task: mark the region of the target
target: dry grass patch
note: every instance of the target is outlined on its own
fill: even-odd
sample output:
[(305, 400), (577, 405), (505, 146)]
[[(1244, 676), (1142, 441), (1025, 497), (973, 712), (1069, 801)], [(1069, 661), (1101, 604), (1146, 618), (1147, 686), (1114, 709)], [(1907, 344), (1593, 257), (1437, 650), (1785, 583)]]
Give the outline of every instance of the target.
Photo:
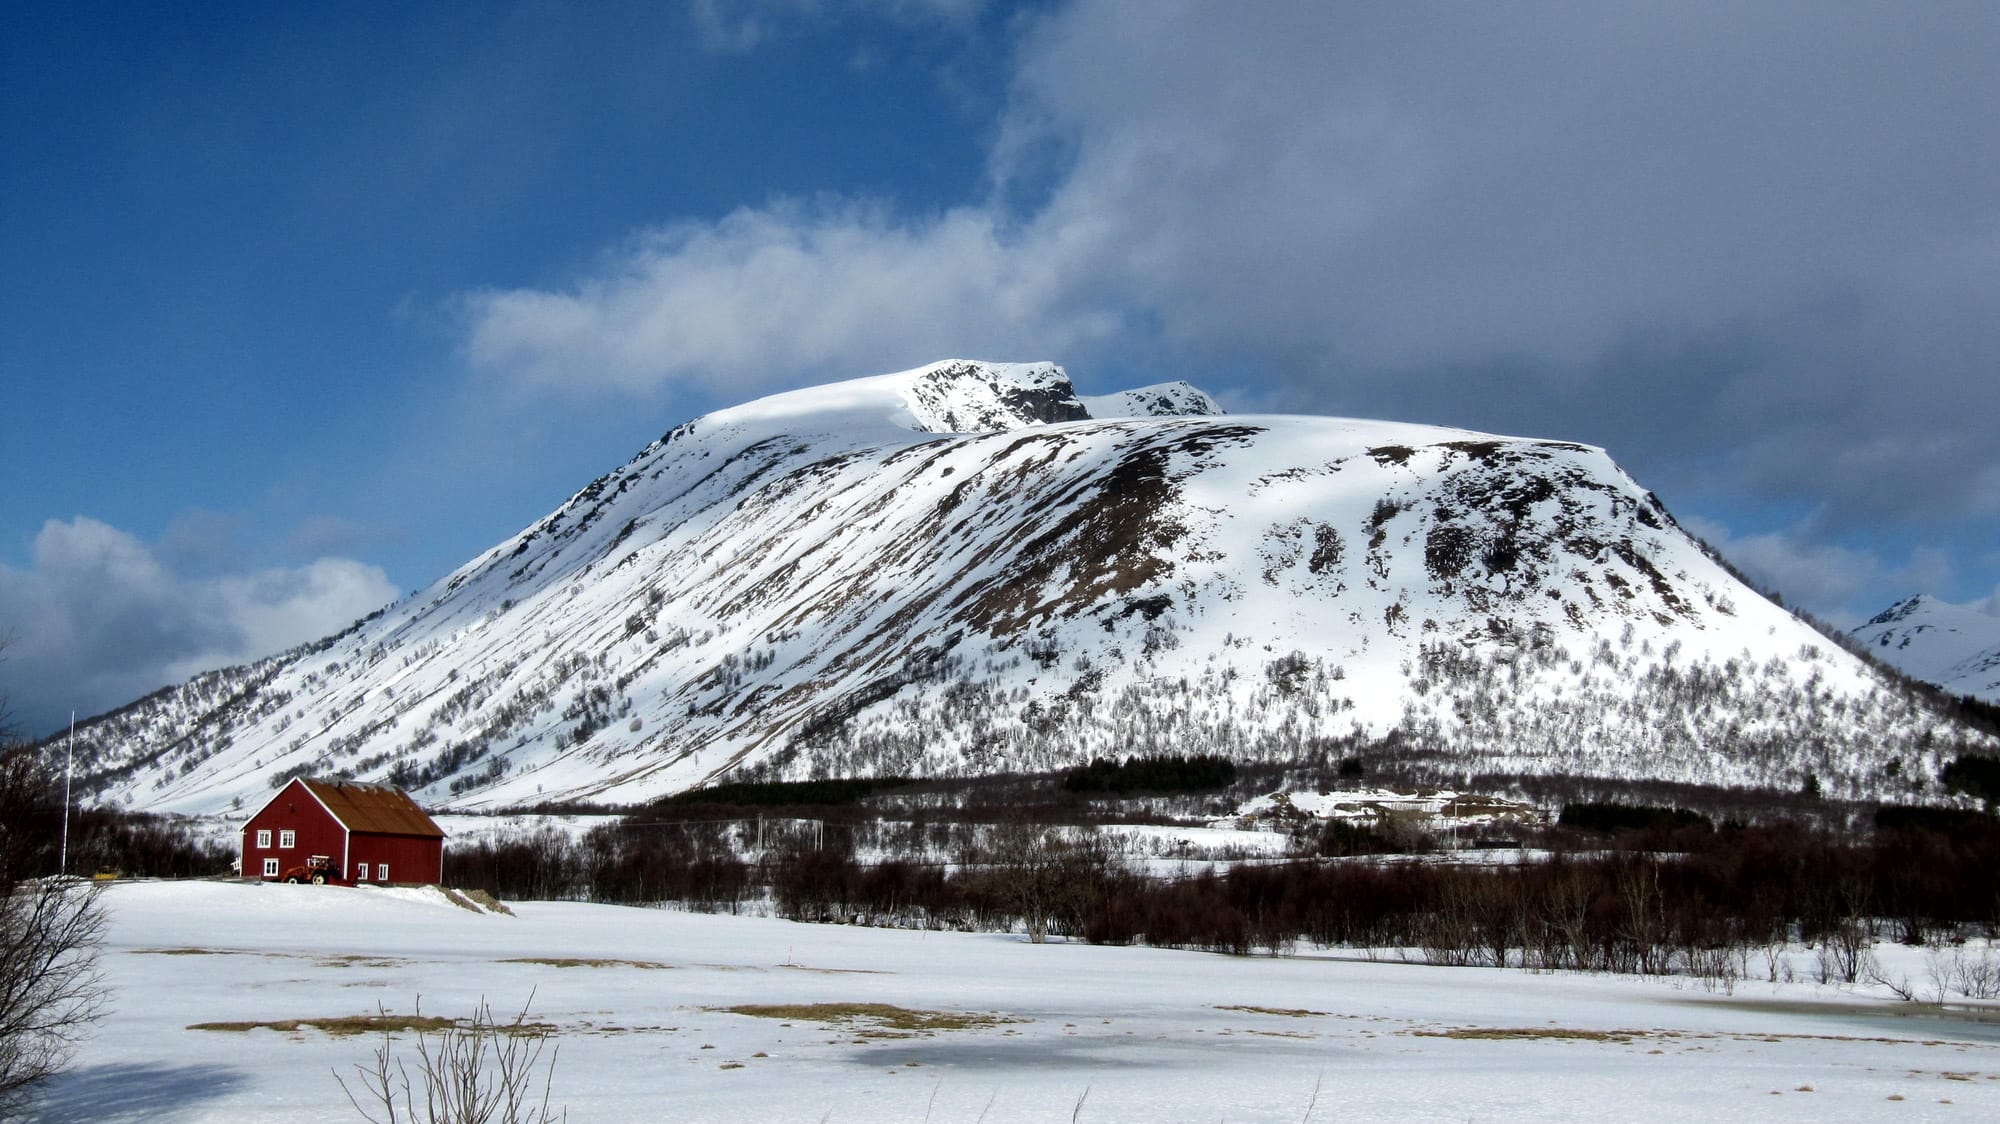
[(348, 1036), (371, 1033), (406, 1032), (433, 1032), (457, 1026), (454, 1019), (433, 1016), (377, 1014), (308, 1019), (291, 1019), (256, 1021), (231, 1021), (190, 1024), (186, 1029), (208, 1031), (241, 1032), (264, 1029), (290, 1033), (310, 1029), (334, 1036)]
[(450, 888), (440, 888), (443, 894), (452, 904), (476, 913), (487, 912), (513, 916), (513, 911), (487, 891), (478, 889), (462, 890)]
[(532, 964), (562, 968), (588, 967), (592, 968), (625, 967), (649, 970), (665, 970), (674, 967), (666, 963), (625, 959), (601, 958), (551, 957), (522, 957), (505, 959), (497, 962), (513, 964)]
[[(191, 1024), (185, 1029), (226, 1032), (248, 1032), (259, 1028), (294, 1034), (307, 1029), (338, 1037), (403, 1032), (428, 1033), (471, 1028), (470, 1020), (415, 1014), (395, 1014), (380, 1012), (374, 1014), (317, 1018), (252, 1021), (228, 1021)], [(497, 1033), (529, 1037), (544, 1037), (554, 1034), (557, 1028), (553, 1024), (534, 1022), (496, 1024), (490, 1028)]]
[(748, 1004), (714, 1009), (741, 1015), (791, 1022), (814, 1022), (854, 1029), (862, 1037), (907, 1037), (944, 1031), (984, 1029), (1024, 1020), (986, 1013), (917, 1010), (879, 1003), (819, 1003), (815, 1004)]
[(356, 954), (324, 954), (297, 952), (280, 952), (222, 948), (171, 947), (132, 950), (138, 954), (173, 956), (246, 956), (280, 960), (309, 960), (322, 967), (359, 967), (388, 968), (408, 963), (406, 959)]
[(343, 954), (317, 957), (314, 962), (320, 967), (349, 968), (354, 967), (377, 968), (389, 968), (396, 967), (407, 962), (397, 958), (376, 957), (351, 954)]
[(1328, 1012), (1305, 1009), (1277, 1008), (1251, 1005), (1220, 1005), (1216, 1009), (1221, 1010), (1295, 1018), (1318, 1017), (1326, 1016)]
[(1413, 1030), (1408, 1032), (1411, 1036), (1468, 1040), (1565, 1040), (1609, 1042), (1627, 1044), (1638, 1038), (1646, 1037), (1648, 1032), (1636, 1030), (1597, 1030), (1561, 1027), (1461, 1027), (1432, 1030)]

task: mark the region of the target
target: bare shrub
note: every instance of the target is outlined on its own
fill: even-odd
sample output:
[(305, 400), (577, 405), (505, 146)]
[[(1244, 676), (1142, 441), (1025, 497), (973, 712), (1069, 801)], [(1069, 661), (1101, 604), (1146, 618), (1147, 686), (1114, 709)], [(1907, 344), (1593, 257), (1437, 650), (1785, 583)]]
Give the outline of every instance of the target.
[(33, 748), (6, 748), (0, 730), (0, 1115), (19, 1104), (33, 1085), (61, 1071), (104, 1008), (105, 985), (96, 958), (106, 922), (93, 885), (59, 877), (29, 878), (29, 873), (55, 870), (61, 806), (60, 775)]
[(1689, 974), (1696, 978), (1707, 991), (1733, 995), (1736, 982), (1742, 975), (1743, 960), (1736, 949), (1698, 947), (1687, 950), (1686, 959)]
[(0, 890), (0, 910), (0, 1114), (16, 1104), (30, 1087), (65, 1068), (74, 1050), (105, 1009), (105, 986), (96, 958), (106, 921), (93, 887), (67, 880), (43, 879)]
[(1479, 963), (1483, 954), (1479, 930), (1477, 890), (1473, 880), (1477, 876), (1454, 870), (1442, 873), (1433, 907), (1423, 919), (1419, 942), (1426, 963), (1450, 966), (1467, 966)]
[(1817, 950), (1818, 979), (1820, 983), (1839, 982), (1854, 983), (1876, 972), (1876, 963), (1871, 948), (1873, 942), (1870, 922), (1863, 918), (1853, 917), (1845, 920), (1823, 936)]
[(1940, 1002), (1949, 994), (1957, 994), (1970, 999), (1985, 1000), (2000, 998), (2000, 959), (1995, 959), (1991, 945), (1981, 949), (1977, 956), (1969, 956), (1964, 948), (1952, 948), (1948, 957), (1942, 949), (1930, 951), (1926, 956), (1928, 973)]
[(1917, 989), (1906, 975), (1891, 976), (1877, 963), (1872, 963), (1867, 974), (1868, 982), (1884, 987), (1903, 1002), (1921, 1002)]
[(553, 1124), (566, 1119), (566, 1111), (552, 1113), (549, 1102), (557, 1051), (549, 1048), (552, 1027), (528, 1021), (529, 1002), (508, 1022), (499, 1022), (483, 999), (470, 1017), (430, 1031), (417, 1026), (414, 1064), (398, 1054), (390, 1031), (385, 1030), (369, 1064), (355, 1064), (357, 1092), (336, 1069), (335, 1078), (357, 1112), (372, 1124)]
[(993, 893), (1021, 919), (1031, 943), (1043, 943), (1052, 931), (1071, 936), (1082, 931), (1085, 918), (1094, 912), (1108, 877), (1116, 866), (1100, 834), (1091, 828), (1070, 830), (1018, 822), (1001, 825), (993, 831), (984, 848), (985, 878)]

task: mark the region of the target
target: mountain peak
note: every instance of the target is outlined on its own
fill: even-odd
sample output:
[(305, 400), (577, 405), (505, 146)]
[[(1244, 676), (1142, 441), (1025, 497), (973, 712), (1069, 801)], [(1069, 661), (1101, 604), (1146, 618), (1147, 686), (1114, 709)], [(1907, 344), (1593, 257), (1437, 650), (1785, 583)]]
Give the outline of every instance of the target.
[(967, 435), (1007, 432), (1042, 425), (1098, 419), (1220, 415), (1223, 411), (1208, 394), (1184, 382), (1171, 382), (1090, 398), (1079, 398), (1065, 369), (1052, 362), (1000, 362), (952, 358), (902, 372), (848, 380), (775, 394), (704, 416), (690, 425), (696, 429), (737, 428), (749, 436), (817, 433), (856, 436), (878, 433), (887, 440), (910, 432)]
[(1900, 601), (1868, 620), (1863, 627), (1885, 625), (1908, 619), (1926, 611), (1930, 605), (1936, 603), (1936, 599), (1927, 594), (1919, 594)]
[(952, 359), (897, 373), (853, 379), (777, 393), (703, 416), (683, 429), (710, 432), (731, 428), (746, 436), (836, 434), (867, 439), (899, 440), (911, 433), (980, 434), (1090, 418), (1063, 368), (1051, 362), (1007, 363)]
[(1224, 414), (1223, 409), (1208, 394), (1186, 382), (1177, 380), (1102, 396), (1087, 397), (1081, 400), (1092, 418), (1099, 419), (1185, 416), (1211, 416)]
[(1971, 606), (1944, 601), (1925, 593), (1898, 602), (1852, 632), (1870, 651), (1912, 677), (1935, 684), (1949, 692), (2000, 702), (2000, 619)]
[(1077, 397), (1067, 373), (1055, 363), (999, 363), (954, 359), (940, 362), (893, 378), (907, 378), (907, 401), (922, 431), (942, 433), (982, 433), (1007, 431), (1035, 425), (1084, 420), (1092, 416)]

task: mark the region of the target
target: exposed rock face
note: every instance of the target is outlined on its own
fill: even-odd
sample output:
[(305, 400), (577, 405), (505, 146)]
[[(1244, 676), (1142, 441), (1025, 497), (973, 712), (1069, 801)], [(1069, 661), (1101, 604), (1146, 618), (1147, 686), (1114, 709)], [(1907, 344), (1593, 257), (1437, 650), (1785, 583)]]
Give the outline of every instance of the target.
[(1024, 426), (1083, 420), (1090, 416), (1062, 370), (1050, 363), (999, 368), (965, 361), (953, 361), (927, 369), (912, 381), (908, 396), (926, 431), (949, 433), (979, 433), (1008, 431)]
[(1921, 785), (1967, 736), (1731, 577), (1599, 449), (1413, 425), (1292, 416), (1230, 417), (1186, 383), (1080, 400), (1059, 366), (956, 361), (761, 399), (681, 425), (550, 514), (424, 591), (322, 643), (161, 692), (79, 731), (95, 794), (144, 806), (207, 811), (258, 798), (295, 772), (396, 780), (432, 802), (497, 805), (552, 799), (638, 800), (751, 769), (769, 775), (1041, 769), (1107, 754), (1179, 751), (1310, 761), (1362, 747), (1446, 774), (1550, 771), (1796, 787), (1808, 773), (1830, 793), (1873, 791), (1887, 774)]

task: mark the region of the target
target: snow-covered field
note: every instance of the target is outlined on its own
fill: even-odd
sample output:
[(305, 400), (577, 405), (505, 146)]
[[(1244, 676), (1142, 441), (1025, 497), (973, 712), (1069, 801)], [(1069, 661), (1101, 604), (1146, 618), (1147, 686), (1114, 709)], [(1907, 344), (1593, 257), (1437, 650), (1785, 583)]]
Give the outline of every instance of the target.
[[(431, 891), (193, 882), (113, 884), (104, 895), (111, 922), (104, 958), (115, 1008), (43, 1105), (47, 1121), (356, 1121), (333, 1073), (368, 1059), (376, 1040), (304, 1030), (195, 1030), (192, 1023), (328, 1019), (391, 1010), (462, 1016), (483, 998), (506, 1014), (532, 999), (532, 1017), (559, 1028), (553, 1099), (576, 1121), (1047, 1121), (2000, 1120), (2000, 1025), (1808, 984), (1739, 983), (1728, 996), (1687, 981), (1426, 967), (1310, 952), (1279, 958), (1024, 942), (1016, 936), (863, 929), (575, 903), (517, 903), (515, 917), (468, 912)], [(987, 1016), (958, 1028), (909, 1033), (880, 1022), (766, 1018), (723, 1010), (744, 1004), (864, 1004)], [(1920, 951), (1882, 949), (1888, 969), (1920, 975)]]

